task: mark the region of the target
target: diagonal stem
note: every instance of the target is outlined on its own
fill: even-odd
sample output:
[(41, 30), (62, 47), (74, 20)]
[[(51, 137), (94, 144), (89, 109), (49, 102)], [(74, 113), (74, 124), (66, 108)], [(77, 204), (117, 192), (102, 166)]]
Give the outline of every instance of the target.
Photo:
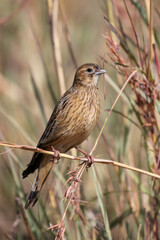
[(138, 70), (134, 70), (130, 75), (124, 84), (116, 98), (106, 118), (102, 127), (98, 136), (92, 149), (89, 155), (92, 155), (97, 146), (98, 143), (104, 129), (110, 115), (118, 100), (124, 89), (132, 77), (136, 74)]

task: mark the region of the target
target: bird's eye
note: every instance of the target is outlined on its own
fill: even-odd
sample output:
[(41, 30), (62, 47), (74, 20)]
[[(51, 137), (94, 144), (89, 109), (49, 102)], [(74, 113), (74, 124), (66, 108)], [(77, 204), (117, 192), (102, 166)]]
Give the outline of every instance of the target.
[(92, 69), (91, 68), (87, 68), (87, 72), (90, 72), (88, 73), (92, 72)]

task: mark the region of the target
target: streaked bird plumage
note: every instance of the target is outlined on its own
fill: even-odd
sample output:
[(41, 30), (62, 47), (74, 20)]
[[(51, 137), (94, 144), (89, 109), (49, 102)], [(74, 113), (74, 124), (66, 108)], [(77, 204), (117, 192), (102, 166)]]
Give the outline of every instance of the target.
[[(99, 117), (100, 111), (100, 101), (98, 93), (98, 87), (97, 82), (101, 74), (105, 73), (105, 70), (101, 69), (97, 64), (88, 63), (81, 66), (77, 69), (74, 80), (73, 84), (69, 90), (63, 95), (56, 105), (50, 118), (48, 122), (44, 132), (38, 143), (37, 147), (47, 150), (51, 150), (52, 145), (56, 150), (62, 153), (66, 152), (72, 148), (77, 146), (81, 144), (90, 134), (96, 124)], [(38, 153), (34, 153), (32, 159), (25, 170), (23, 172), (23, 178), (27, 177), (31, 173), (32, 173), (38, 168), (38, 172), (30, 194), (27, 200), (25, 207), (27, 209), (32, 203), (32, 206), (37, 202), (40, 192), (48, 176), (54, 165), (56, 160), (51, 161), (51, 156)]]

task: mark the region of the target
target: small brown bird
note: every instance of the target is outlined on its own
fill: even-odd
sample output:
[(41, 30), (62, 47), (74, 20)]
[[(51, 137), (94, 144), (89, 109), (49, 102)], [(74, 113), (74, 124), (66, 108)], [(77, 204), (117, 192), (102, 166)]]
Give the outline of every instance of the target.
[[(76, 71), (73, 84), (69, 90), (64, 94), (58, 102), (54, 109), (52, 114), (48, 122), (44, 132), (41, 137), (37, 146), (39, 148), (47, 150), (51, 150), (53, 148), (62, 153), (66, 152), (72, 148), (77, 146), (81, 144), (90, 134), (94, 127), (99, 117), (100, 111), (100, 100), (98, 94), (98, 85), (97, 83), (100, 75), (105, 73), (106, 71), (102, 69), (96, 64), (90, 63), (80, 66)], [(43, 154), (38, 153), (34, 153), (31, 161), (23, 172), (23, 178), (27, 177), (31, 173), (32, 173), (38, 168), (38, 172), (30, 194), (27, 200), (25, 207), (27, 209), (30, 205), (34, 206), (38, 199), (42, 188), (47, 178), (55, 163), (55, 159), (51, 161), (51, 156)]]

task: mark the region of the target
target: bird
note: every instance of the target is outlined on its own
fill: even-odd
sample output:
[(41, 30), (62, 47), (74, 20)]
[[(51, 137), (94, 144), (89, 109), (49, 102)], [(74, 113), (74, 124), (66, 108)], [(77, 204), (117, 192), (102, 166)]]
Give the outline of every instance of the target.
[(57, 103), (52, 113), (44, 131), (36, 147), (46, 150), (51, 150), (55, 151), (55, 155), (53, 159), (51, 159), (51, 156), (44, 154), (35, 152), (31, 160), (22, 174), (23, 178), (26, 178), (29, 174), (34, 173), (37, 169), (37, 174), (30, 193), (28, 197), (25, 205), (25, 209), (27, 209), (31, 206), (34, 206), (38, 199), (43, 186), (47, 179), (52, 169), (56, 162), (56, 157), (60, 159), (60, 153), (64, 153), (73, 148), (78, 146), (85, 140), (86, 140), (91, 133), (99, 118), (100, 112), (100, 100), (98, 92), (98, 78), (107, 71), (101, 68), (98, 64), (92, 63), (87, 63), (82, 65), (77, 69), (72, 86), (67, 90)]

